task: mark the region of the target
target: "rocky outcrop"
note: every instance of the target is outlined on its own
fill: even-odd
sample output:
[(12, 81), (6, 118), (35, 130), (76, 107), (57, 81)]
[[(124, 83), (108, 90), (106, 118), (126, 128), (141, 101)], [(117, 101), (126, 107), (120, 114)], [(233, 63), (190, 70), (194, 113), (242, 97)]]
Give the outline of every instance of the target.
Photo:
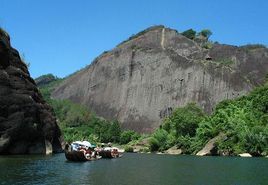
[(10, 43), (10, 39), (7, 33), (0, 29), (0, 154), (9, 154), (46, 153), (57, 152), (61, 151), (61, 145), (59, 139), (61, 135), (59, 128), (56, 123), (56, 120), (53, 114), (51, 107), (46, 104), (38, 90), (34, 81), (30, 76), (25, 63), (21, 59), (18, 51), (11, 47)]
[(241, 153), (243, 154), (239, 154), (238, 156), (243, 157), (252, 157), (252, 155), (248, 153)]
[(217, 149), (215, 145), (216, 142), (222, 140), (226, 139), (226, 138), (225, 134), (222, 133), (217, 136), (208, 141), (208, 142), (201, 151), (200, 151), (195, 155), (199, 156), (203, 156), (218, 155), (218, 153)]
[(231, 99), (243, 95), (257, 86), (263, 83), (268, 69), (268, 49), (264, 47), (251, 48), (247, 47), (240, 47), (218, 44), (211, 44), (212, 48), (208, 49), (203, 47), (196, 42), (185, 37), (174, 30), (161, 26), (157, 26), (148, 29), (130, 38), (129, 40), (122, 43), (112, 50), (104, 53), (93, 61), (91, 65), (65, 79), (52, 93), (53, 98), (62, 99), (69, 99), (73, 101), (87, 106), (100, 116), (109, 119), (118, 119), (124, 128), (131, 129), (141, 132), (150, 132), (159, 126), (162, 119), (170, 114), (174, 108), (183, 106), (190, 102), (196, 102), (208, 113), (212, 112), (217, 103), (225, 99)]
[(164, 152), (164, 153), (172, 155), (178, 155), (182, 154), (182, 150), (178, 148), (175, 146), (174, 146), (170, 148)]
[(57, 80), (58, 80), (58, 78), (51, 74), (46, 74), (48, 75), (43, 75), (35, 79), (35, 82), (38, 87), (41, 87), (49, 84)]

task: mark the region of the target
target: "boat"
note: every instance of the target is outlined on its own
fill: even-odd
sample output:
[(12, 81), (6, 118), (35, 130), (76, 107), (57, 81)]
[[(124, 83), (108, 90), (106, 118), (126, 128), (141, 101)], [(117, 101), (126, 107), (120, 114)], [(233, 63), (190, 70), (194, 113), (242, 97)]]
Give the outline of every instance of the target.
[(84, 152), (80, 151), (70, 151), (67, 146), (69, 146), (68, 143), (65, 147), (65, 156), (67, 160), (72, 161), (76, 161), (80, 162), (87, 161), (89, 160), (85, 157)]
[(93, 149), (91, 144), (88, 142), (89, 143), (77, 141), (75, 143), (74, 141), (71, 145), (67, 144), (66, 143), (65, 150), (65, 156), (67, 160), (72, 161), (82, 162), (89, 161), (97, 160), (101, 158)]
[(103, 158), (111, 158), (109, 159), (114, 158), (118, 158), (123, 156), (121, 155), (123, 154), (119, 153), (118, 148), (112, 147), (113, 148), (109, 147), (105, 147), (105, 148), (98, 149), (97, 151), (99, 155)]

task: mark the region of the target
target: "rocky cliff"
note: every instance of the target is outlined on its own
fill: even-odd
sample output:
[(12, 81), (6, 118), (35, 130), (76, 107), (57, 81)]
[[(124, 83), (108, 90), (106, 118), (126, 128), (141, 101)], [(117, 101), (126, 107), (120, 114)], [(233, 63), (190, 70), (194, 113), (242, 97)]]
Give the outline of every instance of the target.
[(52, 95), (54, 98), (63, 99), (69, 99), (75, 102), (83, 104), (89, 107), (99, 115), (109, 119), (117, 119), (121, 122), (123, 127), (136, 130), (142, 132), (150, 132), (158, 126), (163, 118), (171, 113), (174, 108), (183, 106), (190, 102), (197, 102), (206, 112), (210, 113), (218, 102), (225, 99), (231, 99), (242, 95), (246, 93), (256, 86), (263, 83), (266, 74), (268, 70), (268, 49), (264, 47), (238, 47), (234, 46), (210, 43), (211, 47), (206, 47), (198, 42), (189, 39), (180, 34), (175, 30), (170, 29), (163, 26), (155, 26), (137, 34), (110, 51), (104, 53), (93, 61), (91, 65), (76, 73), (68, 78), (56, 88)]
[(33, 79), (31, 78), (26, 65), (20, 58), (18, 51), (11, 47), (10, 43), (10, 39), (7, 33), (0, 28), (0, 154), (16, 154), (39, 153), (44, 153), (57, 152), (61, 151), (61, 145), (59, 139), (61, 135), (59, 128), (56, 123), (56, 120), (50, 107), (46, 103), (39, 92)]

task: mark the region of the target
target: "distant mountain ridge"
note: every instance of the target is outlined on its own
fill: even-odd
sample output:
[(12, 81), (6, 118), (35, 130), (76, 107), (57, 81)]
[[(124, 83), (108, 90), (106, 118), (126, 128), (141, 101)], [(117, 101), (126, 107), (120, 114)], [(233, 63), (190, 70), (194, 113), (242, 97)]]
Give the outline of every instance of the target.
[(95, 59), (92, 64), (67, 78), (56, 87), (52, 94), (52, 98), (63, 99), (69, 99), (73, 101), (87, 106), (99, 115), (108, 119), (117, 119), (121, 122), (123, 127), (141, 132), (150, 132), (159, 126), (162, 119), (171, 113), (174, 108), (183, 106), (190, 102), (197, 102), (206, 112), (210, 113), (218, 102), (225, 99), (231, 99), (243, 95), (263, 83), (268, 70), (268, 49), (260, 45), (240, 47), (222, 44), (218, 44), (207, 42), (209, 46), (203, 44), (196, 40), (192, 40), (184, 36), (177, 31), (163, 26), (155, 26), (147, 29), (131, 37), (110, 51), (104, 53)]

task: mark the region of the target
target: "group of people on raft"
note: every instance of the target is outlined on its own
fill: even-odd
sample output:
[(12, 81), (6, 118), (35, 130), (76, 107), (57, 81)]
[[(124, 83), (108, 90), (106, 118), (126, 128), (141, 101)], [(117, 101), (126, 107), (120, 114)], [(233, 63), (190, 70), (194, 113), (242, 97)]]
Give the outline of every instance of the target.
[(113, 148), (111, 143), (108, 143), (106, 147), (104, 143), (103, 143), (98, 147), (95, 145), (94, 145), (87, 141), (76, 141), (71, 144), (71, 151), (82, 152), (83, 152), (84, 156), (87, 160), (93, 160), (103, 158), (115, 158), (119, 157), (119, 149), (115, 147), (114, 146)]

